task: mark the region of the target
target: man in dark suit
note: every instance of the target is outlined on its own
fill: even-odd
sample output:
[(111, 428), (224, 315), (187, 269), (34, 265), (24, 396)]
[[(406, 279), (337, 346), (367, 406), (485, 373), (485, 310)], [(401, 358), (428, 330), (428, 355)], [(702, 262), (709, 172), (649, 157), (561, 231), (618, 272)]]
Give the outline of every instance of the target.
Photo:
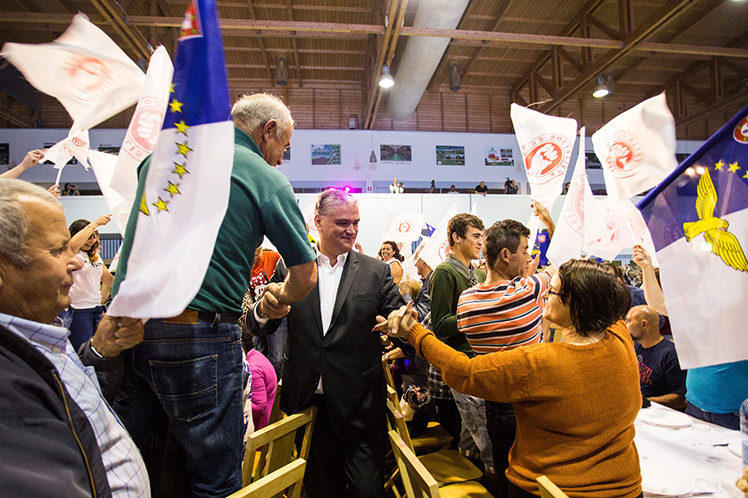
[[(279, 305), (271, 292), (266, 292), (247, 321), (255, 334), (265, 335), (272, 333), (287, 313), (288, 330), (282, 377), (281, 409), (290, 415), (314, 404), (318, 409), (305, 477), (305, 487), (308, 498), (379, 497), (383, 490), (383, 467), (387, 444), (385, 425), (386, 387), (381, 361), (382, 348), (379, 335), (371, 331), (378, 315), (386, 316), (404, 303), (386, 264), (352, 250), (357, 236), (360, 217), (356, 199), (346, 192), (330, 189), (320, 195), (316, 203), (314, 222), (321, 237), (317, 246), (318, 284), (306, 297), (290, 307)], [(285, 271), (281, 260), (269, 287), (283, 280)]]

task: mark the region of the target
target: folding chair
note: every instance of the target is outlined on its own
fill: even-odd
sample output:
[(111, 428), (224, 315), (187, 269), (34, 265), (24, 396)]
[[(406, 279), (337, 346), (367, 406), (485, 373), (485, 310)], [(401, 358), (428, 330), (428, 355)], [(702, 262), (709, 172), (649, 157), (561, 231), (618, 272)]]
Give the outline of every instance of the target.
[[(441, 450), (446, 449), (452, 444), (453, 438), (451, 434), (442, 426), (437, 422), (429, 422), (425, 432), (419, 436), (411, 439), (412, 445), (416, 452), (420, 453), (427, 449), (432, 448), (436, 450)], [(385, 378), (387, 382), (387, 397), (399, 411), (400, 409), (399, 399), (392, 375), (391, 374), (387, 360), (383, 356), (382, 360), (382, 364), (385, 374)]]
[(437, 482), (422, 463), (398, 434), (393, 429), (389, 434), (391, 445), (401, 474), (406, 496), (410, 498), (474, 498), (490, 496), (485, 487), (475, 481), (466, 481), (445, 486), (440, 488)]
[(568, 498), (568, 496), (562, 491), (552, 482), (545, 476), (539, 476), (536, 480), (538, 484), (541, 498)]
[[(418, 458), (440, 486), (466, 481), (480, 479), (483, 474), (468, 458), (462, 455), (457, 451), (448, 449), (422, 455)], [(406, 424), (399, 410), (388, 400), (387, 405), (388, 420), (392, 429), (394, 429), (410, 450), (415, 453)]]
[[(249, 435), (247, 442), (242, 472), (243, 482), (245, 488), (261, 481), (265, 482), (264, 478), (282, 470), (276, 477), (286, 476), (290, 479), (298, 474), (299, 470), (298, 464), (292, 467), (287, 466), (291, 463), (298, 461), (302, 462), (301, 473), (302, 478), (309, 451), (316, 411), (316, 407), (311, 407), (305, 411), (289, 416), (269, 425), (264, 428)], [(300, 448), (296, 448), (295, 441), (298, 430), (303, 430), (303, 438)], [(288, 498), (297, 498), (301, 490), (300, 485), (289, 492)]]

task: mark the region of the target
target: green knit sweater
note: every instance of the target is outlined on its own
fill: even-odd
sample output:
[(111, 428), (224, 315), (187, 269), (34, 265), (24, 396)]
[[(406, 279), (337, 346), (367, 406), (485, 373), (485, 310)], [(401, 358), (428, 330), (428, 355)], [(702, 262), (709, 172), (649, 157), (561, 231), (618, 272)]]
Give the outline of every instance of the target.
[[(443, 262), (432, 272), (429, 284), (429, 292), (431, 299), (431, 315), (433, 331), (438, 338), (451, 347), (472, 357), (474, 353), (465, 336), (458, 330), (456, 312), (459, 299), (462, 292), (469, 288), (468, 280), (460, 271), (451, 264)], [(481, 271), (476, 269), (476, 276), (479, 283), (483, 282), (487, 276)]]

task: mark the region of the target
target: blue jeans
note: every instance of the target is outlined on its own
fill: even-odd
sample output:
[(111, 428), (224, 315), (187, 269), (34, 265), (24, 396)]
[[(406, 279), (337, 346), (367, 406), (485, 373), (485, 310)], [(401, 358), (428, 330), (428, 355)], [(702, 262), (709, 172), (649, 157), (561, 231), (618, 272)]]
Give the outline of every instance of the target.
[(75, 309), (70, 306), (68, 312), (71, 319), (68, 327), (70, 331), (69, 339), (76, 352), (82, 344), (92, 338), (105, 310), (104, 306), (100, 305), (95, 307), (86, 309)]
[(485, 400), (472, 396), (463, 394), (453, 389), (452, 393), (461, 417), (463, 430), (467, 429), (479, 451), (481, 459), (488, 473), (495, 473), (492, 445), (489, 436), (487, 425)]
[(740, 422), (739, 413), (730, 413), (722, 414), (705, 411), (687, 401), (687, 406), (685, 413), (702, 420), (734, 430), (740, 430)]
[(126, 353), (126, 377), (115, 402), (114, 407), (139, 448), (148, 469), (153, 497), (158, 495), (169, 430), (184, 451), (189, 469), (193, 497), (224, 497), (241, 488), (242, 480), (241, 473), (243, 426), (242, 387), (243, 383), (241, 333), (238, 324), (199, 322), (195, 324), (166, 323), (160, 319), (151, 319), (145, 326), (145, 341)]

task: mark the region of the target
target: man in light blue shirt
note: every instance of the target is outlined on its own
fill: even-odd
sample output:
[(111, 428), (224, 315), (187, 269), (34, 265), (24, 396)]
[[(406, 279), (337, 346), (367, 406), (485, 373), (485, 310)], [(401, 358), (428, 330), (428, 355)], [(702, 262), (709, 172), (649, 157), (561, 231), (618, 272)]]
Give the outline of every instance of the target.
[[(0, 474), (0, 488), (20, 496), (33, 496), (39, 481), (67, 470), (50, 458), (40, 462), (28, 457), (38, 448), (18, 443), (43, 433), (59, 434), (49, 445), (63, 444), (74, 439), (88, 474), (81, 481), (90, 483), (90, 494), (106, 496), (106, 483), (96, 482), (95, 469), (103, 467), (112, 497), (150, 497), (149, 481), (141, 455), (127, 432), (104, 398), (93, 368), (84, 366), (68, 340), (68, 330), (51, 324), (60, 311), (70, 304), (68, 292), (72, 283), (72, 272), (81, 267), (69, 246), (70, 237), (61, 203), (44, 189), (20, 180), (0, 179), (0, 378), (41, 388), (26, 392), (8, 390), (0, 396), (5, 416), (2, 420), (3, 432), (21, 431), (11, 444), (7, 438), (0, 439), (0, 455), (15, 455), (15, 458), (3, 458), (5, 469)], [(144, 328), (137, 320), (104, 317), (94, 336), (86, 346), (102, 363), (118, 357), (120, 352), (142, 341)], [(18, 423), (9, 420), (6, 409), (13, 410), (12, 395), (34, 408), (33, 412), (20, 414)], [(50, 381), (40, 380), (34, 385), (33, 372), (53, 369)], [(85, 436), (92, 430), (99, 453), (85, 447)], [(47, 407), (61, 403), (68, 417), (55, 420), (55, 410)], [(59, 492), (68, 496), (75, 495), (61, 479)], [(75, 418), (75, 413), (84, 413), (90, 427)], [(22, 431), (28, 431), (30, 438), (24, 438)], [(73, 433), (73, 439), (66, 432), (69, 428)]]

